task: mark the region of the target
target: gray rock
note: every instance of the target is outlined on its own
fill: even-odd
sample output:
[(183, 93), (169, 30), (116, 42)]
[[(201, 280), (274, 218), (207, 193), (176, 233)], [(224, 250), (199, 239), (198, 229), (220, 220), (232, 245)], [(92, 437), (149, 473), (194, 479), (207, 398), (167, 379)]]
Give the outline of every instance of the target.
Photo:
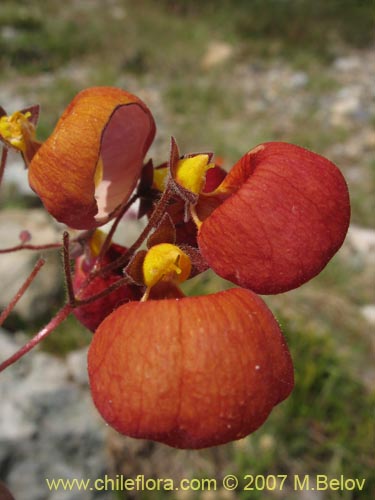
[[(59, 242), (61, 232), (44, 210), (40, 209), (30, 209), (26, 211), (19, 209), (8, 209), (0, 212), (0, 248), (7, 248), (20, 244), (19, 235), (22, 230), (28, 230), (32, 236), (30, 243), (39, 245)], [(57, 252), (46, 251), (42, 254), (46, 259), (46, 263), (34, 281), (16, 306), (14, 311), (24, 320), (32, 320), (47, 312), (50, 307), (50, 303), (48, 299), (56, 295), (61, 288), (62, 278), (60, 270), (61, 259)], [(1, 285), (0, 308), (5, 308), (22, 285), (32, 269), (38, 257), (42, 252), (35, 252), (27, 250), (24, 250), (0, 255), (0, 281)]]
[(289, 84), (292, 89), (296, 89), (304, 87), (308, 84), (309, 80), (309, 76), (305, 72), (301, 71), (300, 71), (293, 73), (290, 77)]
[(361, 312), (363, 316), (368, 322), (369, 324), (374, 325), (375, 325), (375, 305), (371, 304), (364, 305), (366, 306), (361, 307)]
[(367, 228), (351, 225), (348, 232), (346, 240), (346, 246), (351, 248), (354, 253), (359, 255), (363, 260), (370, 264), (375, 265), (375, 230)]
[(9, 150), (6, 167), (4, 173), (3, 181), (4, 185), (2, 189), (7, 188), (7, 186), (12, 185), (15, 189), (16, 193), (29, 196), (36, 196), (36, 195), (29, 185), (28, 178), (27, 170), (25, 168), (24, 163), (20, 155), (13, 151)]
[(210, 69), (219, 65), (227, 61), (231, 57), (233, 53), (233, 49), (232, 45), (222, 41), (211, 41), (208, 46), (204, 55), (201, 62), (201, 66), (205, 69)]
[[(46, 483), (46, 479), (94, 479), (103, 477), (106, 473), (104, 446), (105, 427), (93, 406), (88, 388), (72, 381), (67, 363), (45, 353), (34, 351), (6, 370), (0, 376), (0, 401), (2, 402), (0, 416), (0, 477), (9, 487), (16, 499), (41, 500), (90, 500), (98, 497), (98, 492), (74, 489), (70, 492), (61, 488), (57, 491), (50, 491)], [(7, 355), (19, 349), (19, 344), (3, 331), (0, 334), (0, 353)], [(111, 493), (100, 492), (100, 498), (113, 498)]]
[[(5, 109), (5, 111), (9, 114), (14, 112), (25, 108), (31, 104), (30, 102), (28, 103), (23, 97), (18, 94), (14, 94), (13, 89), (11, 86), (2, 85), (0, 91), (0, 102)], [(11, 31), (7, 31), (9, 32), (4, 35), (9, 37), (18, 32), (15, 30), (11, 35)]]
[(70, 375), (74, 382), (82, 386), (88, 386), (87, 360), (88, 347), (83, 348), (69, 353), (66, 359), (67, 367)]
[(347, 57), (341, 57), (337, 58), (334, 62), (334, 68), (339, 71), (342, 72), (352, 72), (361, 69), (362, 63), (361, 59), (359, 57), (353, 56), (349, 56)]
[(337, 92), (331, 107), (331, 114), (330, 118), (332, 125), (339, 126), (349, 126), (353, 120), (363, 121), (368, 119), (369, 115), (369, 112), (365, 104), (365, 100), (363, 88), (362, 86), (358, 84), (343, 87)]

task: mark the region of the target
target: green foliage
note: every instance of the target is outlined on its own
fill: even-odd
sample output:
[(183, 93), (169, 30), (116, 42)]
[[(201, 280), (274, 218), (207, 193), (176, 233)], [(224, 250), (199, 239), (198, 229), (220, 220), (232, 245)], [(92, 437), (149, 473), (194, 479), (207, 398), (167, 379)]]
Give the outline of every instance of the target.
[(74, 58), (82, 56), (88, 50), (95, 50), (98, 46), (98, 41), (93, 30), (83, 29), (83, 19), (78, 16), (73, 18), (62, 16), (57, 2), (45, 2), (37, 1), (32, 3), (28, 2), (15, 2), (7, 0), (3, 0), (0, 15), (0, 28), (2, 36), (0, 38), (0, 64), (4, 67), (9, 66), (28, 73), (39, 71), (49, 71), (57, 68), (63, 63)]
[(375, 200), (374, 196), (375, 182), (375, 162), (372, 158), (366, 165), (366, 179), (356, 179), (353, 183), (353, 188), (351, 193), (352, 217), (352, 222), (365, 225), (369, 227), (374, 227)]
[(308, 52), (324, 60), (330, 59), (335, 52), (335, 45), (340, 44), (346, 44), (355, 47), (363, 47), (369, 45), (373, 39), (373, 5), (371, 0), (240, 0), (234, 2), (229, 0), (207, 1), (203, 3), (198, 0), (186, 2), (182, 0), (162, 0), (161, 3), (165, 5), (172, 15), (184, 16), (192, 20), (197, 20), (202, 16), (213, 21), (221, 30), (225, 24), (227, 30), (248, 44), (247, 49), (256, 54), (275, 56), (278, 53), (287, 57), (293, 56), (299, 58)]
[[(337, 353), (338, 339), (331, 336), (317, 336), (314, 332), (289, 330), (288, 325), (284, 324), (295, 367), (296, 384), (292, 395), (275, 410), (264, 426), (244, 443), (242, 447), (236, 447), (235, 458), (239, 475), (252, 474), (310, 474), (312, 481), (316, 474), (325, 474), (331, 477), (338, 477), (342, 474), (347, 477), (366, 478), (366, 491), (360, 493), (327, 492), (326, 499), (351, 498), (368, 498), (375, 484), (375, 478), (373, 473), (372, 442), (374, 430), (372, 416), (375, 400), (374, 395), (369, 395), (361, 383), (352, 376), (350, 361)], [(263, 498), (264, 492), (259, 492), (258, 496), (254, 494), (251, 498)], [(298, 498), (298, 494), (292, 494), (287, 498)], [(247, 498), (245, 494), (240, 498)]]
[(53, 332), (53, 334), (46, 338), (41, 345), (43, 350), (59, 356), (64, 356), (73, 350), (88, 346), (92, 338), (92, 333), (80, 324), (72, 314)]
[(372, 40), (372, 8), (371, 1), (361, 0), (257, 0), (248, 1), (244, 0), (237, 3), (240, 9), (248, 8), (248, 15), (238, 17), (237, 26), (240, 34), (247, 39), (256, 41), (265, 39), (279, 44), (280, 51), (286, 55), (292, 53), (296, 54), (300, 51), (309, 51), (324, 59), (332, 57), (335, 51), (335, 44), (344, 43), (358, 47), (367, 46)]
[(36, 196), (20, 194), (15, 185), (11, 183), (6, 183), (8, 184), (2, 186), (2, 191), (0, 201), (0, 210), (6, 208), (25, 208), (23, 209), (41, 207), (41, 202)]
[(116, 57), (118, 65), (135, 74), (143, 74), (148, 71), (155, 71), (179, 74), (194, 66), (204, 44), (214, 33), (227, 40), (240, 45), (244, 52), (257, 56), (274, 56), (278, 54), (299, 61), (305, 61), (308, 53), (326, 61), (333, 56), (337, 46), (344, 45), (358, 47), (369, 45), (372, 40), (372, 6), (370, 0), (250, 0), (188, 1), (162, 0), (158, 2), (143, 0), (136, 2), (117, 2), (116, 7), (123, 8), (123, 16), (113, 15), (113, 6), (99, 2), (85, 3), (68, 1), (63, 4), (57, 0), (36, 0), (31, 3), (25, 0), (3, 0), (0, 12), (0, 66), (16, 68), (24, 72), (47, 71), (58, 69), (60, 65), (84, 56), (96, 56), (99, 50), (113, 51), (111, 59)]
[[(90, 344), (92, 337), (92, 333), (79, 322), (72, 313), (67, 319), (56, 328), (51, 335), (44, 339), (39, 345), (42, 350), (58, 356), (63, 357), (73, 350), (81, 348)], [(57, 312), (64, 302), (65, 291), (61, 289), (56, 297), (50, 297), (50, 311), (44, 315), (39, 316), (32, 321), (24, 321), (20, 316), (15, 313), (11, 314), (4, 323), (4, 327), (9, 331), (22, 331), (28, 336), (32, 337), (48, 323), (53, 316)]]

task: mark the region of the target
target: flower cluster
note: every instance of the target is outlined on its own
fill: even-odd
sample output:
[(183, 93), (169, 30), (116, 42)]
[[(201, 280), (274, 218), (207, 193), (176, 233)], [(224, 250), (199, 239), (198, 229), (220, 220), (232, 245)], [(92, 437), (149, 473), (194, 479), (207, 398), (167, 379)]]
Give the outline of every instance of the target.
[[(0, 137), (5, 145), (21, 152), (27, 165), (30, 185), (51, 215), (69, 227), (82, 231), (73, 242), (64, 234), (64, 251), (68, 301), (60, 316), (61, 321), (71, 312), (94, 333), (88, 355), (88, 371), (93, 401), (106, 422), (122, 434), (159, 441), (178, 448), (200, 448), (221, 444), (244, 437), (258, 428), (266, 419), (275, 405), (286, 399), (293, 389), (293, 365), (285, 340), (277, 322), (259, 294), (282, 293), (300, 286), (318, 274), (342, 245), (348, 228), (350, 215), (349, 195), (344, 178), (336, 166), (324, 157), (292, 144), (277, 142), (264, 143), (250, 150), (227, 173), (210, 152), (181, 155), (173, 138), (166, 162), (156, 166), (145, 157), (155, 135), (155, 125), (151, 112), (138, 97), (117, 88), (101, 87), (86, 89), (77, 95), (62, 115), (50, 137), (43, 144), (35, 140), (36, 107), (0, 118)], [(209, 268), (238, 287), (204, 296), (186, 297), (179, 284)], [(139, 203), (138, 216), (147, 218), (146, 227), (129, 249), (112, 242), (119, 221), (137, 199)], [(112, 220), (114, 224), (107, 235), (97, 228)], [(70, 261), (74, 257), (74, 274), (70, 273)]]

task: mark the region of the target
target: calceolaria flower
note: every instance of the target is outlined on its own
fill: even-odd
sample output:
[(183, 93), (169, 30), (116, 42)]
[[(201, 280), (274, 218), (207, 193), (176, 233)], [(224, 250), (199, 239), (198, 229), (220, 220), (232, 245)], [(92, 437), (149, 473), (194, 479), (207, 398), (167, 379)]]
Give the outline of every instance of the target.
[(94, 87), (85, 90), (78, 94), (64, 112), (51, 135), (43, 144), (31, 162), (29, 169), (29, 181), (32, 188), (40, 197), (48, 211), (58, 220), (75, 229), (89, 229), (102, 225), (115, 216), (117, 210), (129, 197), (137, 183), (143, 164), (143, 160), (155, 136), (155, 126), (153, 118), (147, 106), (137, 97), (120, 89), (109, 87)]
[(119, 432), (129, 436), (155, 440), (179, 448), (200, 448), (222, 444), (245, 436), (257, 429), (265, 420), (274, 406), (286, 398), (293, 388), (293, 370), (290, 355), (277, 323), (263, 301), (250, 291), (238, 288), (206, 296), (133, 302), (123, 305), (106, 318), (96, 331), (89, 350), (88, 365), (91, 391), (95, 405), (106, 421)]
[(274, 142), (262, 144), (249, 152), (233, 167), (222, 183), (210, 196), (222, 201), (205, 219), (199, 229), (198, 242), (201, 253), (213, 270), (226, 279), (261, 294), (281, 293), (300, 286), (318, 274), (342, 245), (348, 229), (350, 217), (350, 204), (348, 190), (342, 174), (334, 164), (325, 158), (295, 145)]
[[(78, 94), (63, 114), (52, 134), (33, 156), (29, 166), (30, 184), (53, 217), (73, 228), (86, 230), (79, 239), (81, 253), (75, 260), (73, 280), (70, 271), (69, 249), (64, 246), (64, 264), (69, 300), (67, 305), (82, 323), (95, 332), (88, 352), (88, 371), (93, 401), (106, 422), (119, 432), (128, 436), (155, 440), (177, 448), (200, 448), (218, 445), (245, 437), (262, 425), (274, 407), (288, 397), (294, 386), (293, 365), (287, 345), (276, 319), (258, 294), (282, 293), (302, 285), (320, 272), (342, 245), (349, 225), (350, 207), (347, 185), (338, 168), (324, 157), (295, 145), (278, 142), (261, 144), (244, 155), (227, 174), (210, 152), (181, 155), (173, 138), (169, 160), (154, 168), (151, 160), (144, 162), (155, 133), (154, 120), (146, 105), (135, 96), (119, 89), (106, 87), (87, 89)], [(185, 297), (182, 283), (209, 268), (239, 287), (203, 296)], [(146, 226), (128, 249), (111, 241), (126, 211), (137, 197), (140, 202), (138, 215), (147, 217)], [(22, 135), (18, 134), (28, 116), (16, 116), (14, 129), (8, 117), (0, 123), (0, 134), (22, 147)], [(114, 222), (108, 236), (95, 229), (112, 218)]]

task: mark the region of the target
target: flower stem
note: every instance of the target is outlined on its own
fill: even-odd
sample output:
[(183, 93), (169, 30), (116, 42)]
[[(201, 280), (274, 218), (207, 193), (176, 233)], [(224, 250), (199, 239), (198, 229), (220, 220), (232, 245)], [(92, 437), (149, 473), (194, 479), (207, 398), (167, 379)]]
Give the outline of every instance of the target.
[(100, 264), (101, 261), (109, 247), (113, 236), (121, 219), (129, 209), (133, 203), (138, 199), (138, 193), (135, 193), (123, 206), (120, 210), (112, 225), (110, 230), (106, 237), (106, 238), (102, 247), (95, 266)]
[[(63, 244), (59, 243), (42, 244), (40, 245), (26, 244), (21, 242), (21, 243), (12, 247), (5, 248), (0, 250), (0, 254), (11, 253), (17, 251), (24, 250), (41, 251), (46, 250), (59, 249), (63, 247)], [(91, 233), (92, 235), (92, 230), (88, 230), (83, 232), (76, 237), (70, 240), (70, 243), (76, 243), (80, 244), (90, 238)]]
[(54, 243), (42, 245), (37, 245), (25, 244), (21, 243), (21, 244), (11, 247), (3, 249), (0, 249), (0, 254), (10, 253), (13, 252), (26, 249), (28, 250), (32, 250), (36, 251), (38, 250), (42, 250), (57, 249), (62, 247), (61, 243)]
[(162, 218), (165, 212), (165, 210), (170, 199), (173, 194), (173, 191), (169, 183), (159, 200), (146, 226), (133, 244), (125, 253), (108, 265), (92, 272), (92, 278), (100, 274), (104, 274), (114, 269), (118, 269), (128, 263), (134, 254), (145, 240), (151, 231), (151, 230), (155, 228)]
[(147, 225), (137, 239), (133, 244), (128, 250), (129, 255), (132, 256), (135, 252), (142, 244), (145, 240), (149, 234), (151, 230), (155, 228), (161, 220), (165, 212), (168, 203), (173, 193), (170, 184), (168, 184), (153, 212), (149, 220)]
[(73, 308), (76, 302), (73, 286), (71, 270), (70, 263), (70, 249), (69, 247), (70, 243), (69, 234), (66, 230), (63, 235), (63, 263), (65, 279), (67, 290), (69, 303)]
[(47, 325), (43, 328), (28, 342), (11, 356), (0, 364), (0, 372), (1, 372), (11, 365), (17, 361), (51, 333), (55, 330), (55, 328), (63, 322), (68, 316), (73, 309), (70, 304), (67, 304), (60, 309), (60, 310), (50, 321)]
[(2, 151), (0, 163), (0, 186), (1, 184), (6, 164), (7, 157), (8, 153), (8, 149), (7, 148), (3, 146), (2, 149)]
[[(75, 299), (75, 306), (73, 307), (78, 307), (86, 305), (91, 303), (99, 299), (108, 295), (119, 287), (132, 283), (131, 279), (128, 277), (124, 277), (113, 283), (104, 290), (96, 294), (84, 299), (78, 299), (80, 298)], [(82, 291), (84, 290), (84, 286), (81, 290)], [(79, 298), (79, 291), (78, 296)]]
[(0, 324), (1, 326), (13, 309), (19, 300), (21, 298), (36, 276), (41, 268), (45, 263), (45, 259), (39, 259), (28, 277), (12, 299), (8, 305), (0, 315)]

